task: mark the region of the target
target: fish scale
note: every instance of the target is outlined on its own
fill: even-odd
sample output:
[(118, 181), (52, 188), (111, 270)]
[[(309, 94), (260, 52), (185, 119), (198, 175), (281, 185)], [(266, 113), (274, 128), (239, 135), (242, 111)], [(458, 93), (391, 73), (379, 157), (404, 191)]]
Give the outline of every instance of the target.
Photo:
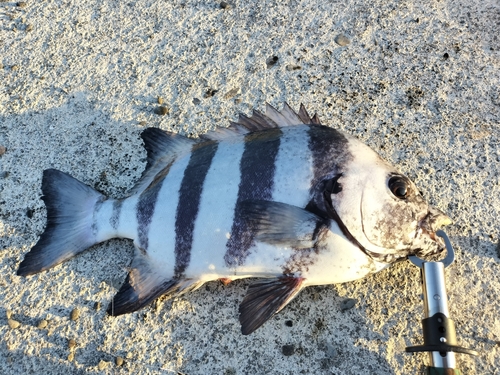
[(218, 128), (196, 140), (152, 128), (141, 133), (147, 152), (147, 168), (127, 198), (116, 200), (108, 198), (63, 172), (52, 169), (44, 171), (42, 185), (47, 212), (47, 225), (39, 240), (20, 264), (18, 275), (30, 275), (53, 267), (97, 243), (113, 238), (127, 238), (133, 240), (136, 249), (127, 278), (110, 305), (108, 313), (118, 315), (139, 310), (161, 295), (179, 295), (197, 288), (209, 281), (220, 279), (226, 284), (232, 280), (250, 277), (265, 278), (251, 285), (239, 308), (242, 334), (252, 333), (286, 305), (306, 286), (347, 282), (372, 274), (409, 255), (432, 256), (445, 248), (433, 232), (450, 221), (445, 214), (426, 203), (413, 183), (358, 140), (337, 130), (321, 125), (317, 116), (310, 117), (302, 105), (298, 114), (286, 104), (281, 112), (268, 105), (265, 114), (255, 111), (251, 117), (240, 115), (238, 123), (231, 123), (228, 128)]

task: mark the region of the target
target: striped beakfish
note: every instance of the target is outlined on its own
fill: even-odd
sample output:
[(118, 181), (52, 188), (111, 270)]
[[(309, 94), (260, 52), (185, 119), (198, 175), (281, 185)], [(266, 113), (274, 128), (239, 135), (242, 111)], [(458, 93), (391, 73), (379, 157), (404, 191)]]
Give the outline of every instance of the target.
[(284, 307), (306, 286), (348, 282), (365, 277), (411, 255), (427, 258), (444, 251), (444, 245), (435, 234), (436, 230), (452, 222), (445, 214), (425, 202), (416, 186), (370, 148), (352, 136), (321, 124), (317, 115), (310, 117), (304, 107), (297, 113), (286, 104), (281, 112), (268, 105), (264, 114), (255, 110), (251, 117), (240, 115), (238, 122), (217, 129), (194, 139), (152, 128), (144, 130), (142, 136), (147, 152), (147, 165), (142, 177), (125, 199), (111, 199), (64, 173), (54, 169), (44, 170), (42, 182), (43, 199), (47, 209), (47, 223), (44, 233), (19, 266), (17, 275), (30, 275), (53, 267), (98, 243), (114, 238), (125, 238), (134, 240), (135, 252), (127, 278), (108, 308), (108, 314), (118, 315), (138, 310), (162, 295), (178, 295), (198, 288), (207, 281), (220, 280), (227, 284), (232, 280), (253, 277), (261, 279), (250, 285), (239, 309), (242, 334), (250, 334)]

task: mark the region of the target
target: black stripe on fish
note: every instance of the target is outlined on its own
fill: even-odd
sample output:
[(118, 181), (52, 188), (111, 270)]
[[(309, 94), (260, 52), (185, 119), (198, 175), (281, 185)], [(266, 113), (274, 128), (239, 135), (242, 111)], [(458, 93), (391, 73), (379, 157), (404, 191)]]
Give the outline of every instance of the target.
[(309, 125), (309, 146), (313, 159), (313, 164), (314, 176), (311, 182), (311, 188), (313, 189), (321, 182), (331, 178), (339, 173), (341, 168), (352, 160), (352, 156), (348, 148), (348, 139), (340, 132), (334, 129), (323, 126), (315, 125)]
[[(313, 161), (313, 176), (310, 187), (310, 193), (311, 199), (305, 209), (321, 217), (329, 218), (323, 194), (329, 181), (334, 180), (329, 184), (335, 184), (342, 173), (343, 167), (352, 161), (353, 157), (349, 150), (348, 146), (349, 140), (340, 132), (334, 129), (319, 125), (310, 125), (309, 130), (309, 149), (311, 153)], [(335, 192), (342, 188), (338, 185)]]
[(251, 133), (245, 136), (245, 148), (240, 163), (240, 168), (241, 176), (234, 218), (230, 237), (226, 245), (226, 253), (224, 257), (225, 262), (228, 267), (233, 267), (243, 264), (253, 240), (254, 230), (247, 221), (243, 211), (239, 206), (243, 202), (249, 200), (272, 200), (272, 193), (276, 159), (280, 145), (280, 138), (282, 134), (281, 129), (277, 128)]
[(121, 210), (123, 204), (123, 200), (115, 200), (113, 203), (112, 210), (112, 214), (109, 220), (109, 222), (111, 226), (114, 230), (117, 230), (119, 223), (120, 216)]
[(176, 238), (175, 241), (175, 274), (176, 278), (181, 278), (190, 262), (195, 222), (198, 214), (204, 182), (214, 156), (218, 148), (218, 144), (214, 142), (209, 142), (194, 146), (180, 186), (179, 197), (176, 214), (175, 229)]
[[(163, 183), (162, 179), (155, 184), (150, 186), (140, 194), (136, 208), (136, 215), (138, 226), (138, 239), (139, 247), (143, 250), (147, 250), (149, 245), (148, 235), (149, 233), (149, 229), (152, 219), (157, 201), (159, 192)], [(113, 207), (113, 213), (114, 211), (114, 205)]]

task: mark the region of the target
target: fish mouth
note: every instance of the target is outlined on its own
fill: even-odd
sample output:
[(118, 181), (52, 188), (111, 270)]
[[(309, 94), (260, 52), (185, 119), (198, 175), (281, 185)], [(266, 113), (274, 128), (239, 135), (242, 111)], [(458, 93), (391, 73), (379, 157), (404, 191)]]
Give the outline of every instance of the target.
[(443, 253), (446, 248), (444, 240), (435, 233), (444, 226), (451, 224), (452, 220), (440, 210), (431, 207), (425, 217), (418, 222), (417, 229), (415, 236), (414, 243), (419, 245), (414, 255), (422, 259), (434, 257)]

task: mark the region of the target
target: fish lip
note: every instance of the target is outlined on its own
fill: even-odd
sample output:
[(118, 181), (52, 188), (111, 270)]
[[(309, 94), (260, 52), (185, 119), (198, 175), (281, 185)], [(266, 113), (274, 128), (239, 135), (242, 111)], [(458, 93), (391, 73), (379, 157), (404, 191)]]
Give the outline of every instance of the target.
[(431, 256), (440, 254), (447, 248), (443, 239), (435, 233), (444, 226), (451, 223), (451, 219), (440, 211), (431, 208), (423, 218), (418, 221), (417, 228), (415, 235), (415, 239), (420, 238), (428, 238), (438, 246), (432, 251), (422, 249), (418, 249), (414, 254), (418, 257), (425, 258)]
[(426, 236), (430, 238), (433, 242), (437, 243), (439, 247), (438, 248), (435, 253), (437, 253), (445, 249), (445, 243), (443, 239), (441, 237), (437, 236), (436, 231), (432, 230), (428, 230), (428, 229), (424, 227), (419, 225), (418, 231), (417, 232), (417, 236), (420, 235)]

